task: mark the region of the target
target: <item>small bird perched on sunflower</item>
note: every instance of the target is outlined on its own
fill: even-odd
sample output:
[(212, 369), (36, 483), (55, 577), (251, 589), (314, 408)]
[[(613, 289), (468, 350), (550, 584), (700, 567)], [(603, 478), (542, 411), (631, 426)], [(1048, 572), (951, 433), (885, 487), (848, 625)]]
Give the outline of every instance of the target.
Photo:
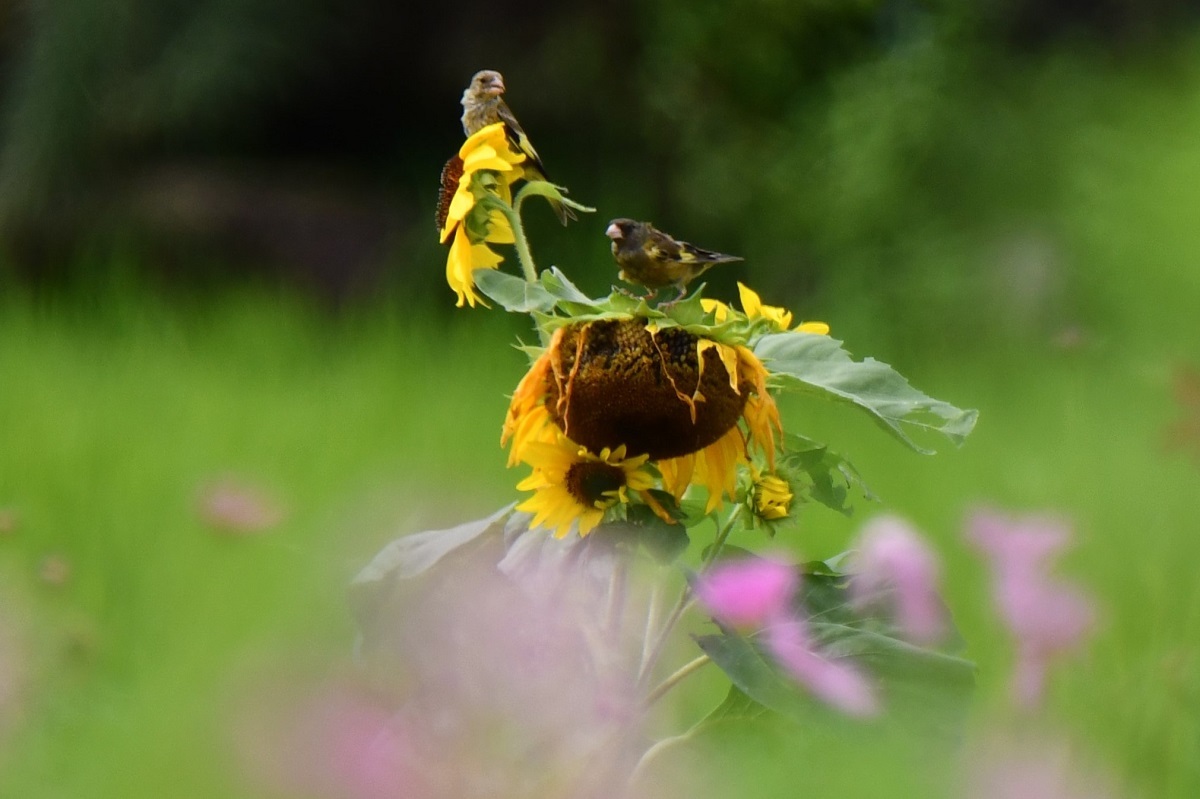
[(662, 287), (675, 286), (679, 293), (673, 302), (684, 297), (688, 283), (716, 264), (744, 261), (740, 257), (703, 249), (686, 242), (677, 240), (647, 223), (624, 218), (611, 220), (605, 234), (612, 240), (611, 251), (621, 270), (619, 275), (622, 280), (651, 289), (646, 298), (653, 297)]
[[(527, 159), (523, 166), (528, 179), (549, 181), (544, 165), (523, 129), (504, 100), (505, 85), (502, 75), (494, 70), (483, 70), (476, 73), (462, 96), (461, 103), (464, 111), (461, 119), (465, 133), (468, 137), (489, 125), (501, 122), (505, 125), (506, 135), (513, 147), (525, 155)], [(571, 209), (559, 202), (550, 199), (551, 206), (563, 226), (576, 217)]]

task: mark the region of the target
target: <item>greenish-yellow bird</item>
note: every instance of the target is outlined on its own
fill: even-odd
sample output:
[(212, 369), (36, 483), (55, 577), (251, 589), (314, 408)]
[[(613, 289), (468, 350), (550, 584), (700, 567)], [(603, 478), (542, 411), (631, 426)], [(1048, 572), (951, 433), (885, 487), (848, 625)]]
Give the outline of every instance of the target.
[[(525, 132), (504, 100), (505, 85), (502, 75), (494, 70), (482, 70), (475, 74), (463, 94), (461, 102), (463, 109), (462, 122), (465, 135), (470, 136), (487, 126), (499, 122), (504, 124), (507, 138), (514, 148), (525, 155), (527, 160), (523, 164), (527, 178), (531, 180), (549, 180), (544, 165)], [(549, 203), (562, 224), (576, 218), (572, 210), (556, 200), (551, 199)]]
[(620, 269), (620, 279), (651, 289), (647, 297), (652, 297), (661, 287), (674, 286), (679, 291), (677, 300), (683, 297), (690, 282), (714, 265), (743, 261), (741, 257), (710, 251), (676, 239), (647, 223), (624, 218), (611, 220), (605, 234), (612, 240), (611, 251)]

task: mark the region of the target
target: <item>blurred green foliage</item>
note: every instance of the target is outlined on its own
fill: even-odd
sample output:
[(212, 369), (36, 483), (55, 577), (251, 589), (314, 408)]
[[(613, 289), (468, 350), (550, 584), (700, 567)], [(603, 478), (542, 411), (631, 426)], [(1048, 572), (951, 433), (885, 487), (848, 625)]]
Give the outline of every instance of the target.
[[(0, 534), (0, 568), (34, 614), (35, 679), (22, 728), (0, 757), (0, 796), (249, 796), (229, 774), (228, 686), (249, 659), (348, 652), (353, 639), (340, 587), (392, 534), (478, 517), (513, 498), (515, 480), (496, 441), (505, 403), (525, 364), (508, 346), (523, 331), (494, 311), (452, 314), (432, 222), (438, 168), (460, 143), (457, 98), (475, 68), (504, 70), (512, 103), (556, 179), (600, 213), (564, 231), (540, 208), (529, 212), (534, 253), (595, 295), (614, 281), (603, 224), (612, 216), (642, 216), (698, 244), (747, 256), (747, 265), (713, 276), (714, 293), (730, 299), (737, 278), (806, 319), (825, 319), (854, 353), (887, 359), (926, 392), (981, 411), (979, 428), (962, 451), (921, 460), (851, 414), (794, 402), (784, 410), (789, 430), (827, 441), (854, 461), (886, 506), (914, 518), (946, 552), (948, 600), (981, 668), (978, 727), (1002, 704), (1008, 648), (982, 591), (982, 570), (958, 540), (963, 512), (975, 502), (1066, 511), (1079, 522), (1081, 545), (1066, 565), (1103, 599), (1105, 623), (1088, 658), (1056, 675), (1051, 714), (1144, 796), (1197, 796), (1199, 593), (1194, 575), (1195, 442), (1163, 440), (1187, 408), (1172, 403), (1171, 377), (1200, 358), (1194, 308), (1200, 307), (1200, 32), (1187, 2), (851, 2), (530, 4), (502, 15), (474, 0), (437, 13), (376, 3), (90, 2), (0, 5), (4, 124), (0, 149), (0, 434), (0, 507), (18, 511), (17, 530)], [(899, 745), (734, 731), (700, 750), (735, 794), (931, 795), (927, 757)], [(200, 225), (204, 248), (147, 212), (135, 178), (181, 162), (232, 181), (210, 204), (236, 211), (226, 227)], [(196, 487), (227, 471), (273, 488), (289, 512), (279, 529), (256, 538), (217, 538), (195, 515)], [(294, 290), (306, 257), (341, 275), (379, 257), (389, 277), (365, 281), (374, 299), (328, 316)], [(838, 552), (859, 520), (814, 513), (785, 544), (815, 558)], [(354, 226), (309, 198), (344, 192), (396, 221), (384, 233)], [(187, 182), (170, 184), (149, 203), (193, 222), (206, 212)], [(679, 727), (715, 705), (717, 685), (701, 683), (678, 694)], [(228, 240), (266, 226), (291, 245), (241, 251)], [(52, 554), (71, 564), (63, 587), (38, 582), (37, 569)], [(382, 247), (348, 259), (342, 242), (372, 236)], [(343, 235), (311, 240), (299, 234), (322, 225)], [(279, 207), (264, 218), (240, 209)]]
[[(438, 168), (459, 143), (457, 99), (470, 72), (487, 65), (507, 72), (510, 99), (556, 178), (600, 212), (565, 231), (533, 211), (533, 237), (542, 263), (568, 267), (585, 288), (597, 294), (613, 281), (602, 224), (614, 216), (641, 216), (702, 245), (747, 255), (747, 266), (712, 275), (722, 294), (740, 277), (809, 318), (851, 296), (859, 318), (888, 322), (893, 334), (964, 340), (1022, 332), (1040, 339), (1103, 319), (1122, 301), (1104, 288), (1110, 237), (1130, 212), (1157, 215), (1150, 238), (1192, 244), (1182, 225), (1195, 198), (1173, 174), (1196, 127), (1196, 14), (1183, 1), (1079, 3), (996, 0), (982, 5), (898, 0), (714, 3), (529, 4), (496, 18), (481, 1), (459, 4), (453, 14), (363, 1), (343, 9), (324, 2), (123, 0), (114, 3), (32, 4), (8, 13), (0, 181), (4, 238), (17, 272), (63, 281), (62, 262), (95, 240), (145, 248), (151, 268), (187, 282), (209, 272), (197, 260), (220, 262), (233, 283), (244, 273), (317, 286), (331, 295), (377, 291), (387, 281), (424, 293), (440, 281), (440, 249), (430, 233)], [(1104, 199), (1131, 180), (1145, 184), (1145, 207), (1118, 210)], [(1179, 259), (1162, 257), (1147, 271), (1170, 274)], [(311, 231), (312, 242), (296, 248), (297, 231)]]

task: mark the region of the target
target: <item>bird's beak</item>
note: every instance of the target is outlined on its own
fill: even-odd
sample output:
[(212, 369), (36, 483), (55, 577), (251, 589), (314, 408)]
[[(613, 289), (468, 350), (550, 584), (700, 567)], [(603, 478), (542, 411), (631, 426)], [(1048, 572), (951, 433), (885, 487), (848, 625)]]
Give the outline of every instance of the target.
[(609, 225), (605, 232), (606, 236), (615, 241), (623, 238), (623, 233), (621, 229), (617, 224), (614, 223)]
[(492, 96), (498, 96), (505, 93), (505, 87), (502, 78), (496, 77), (491, 80), (487, 89), (487, 93)]

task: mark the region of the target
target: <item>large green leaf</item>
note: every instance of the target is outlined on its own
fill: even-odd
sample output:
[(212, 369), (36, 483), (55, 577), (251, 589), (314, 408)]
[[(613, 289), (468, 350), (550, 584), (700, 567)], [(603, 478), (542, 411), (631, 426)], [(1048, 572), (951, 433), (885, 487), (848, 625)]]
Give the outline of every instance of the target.
[(352, 589), (357, 590), (369, 587), (382, 581), (394, 579), (411, 579), (428, 570), (448, 554), (467, 545), (488, 534), (501, 534), (504, 530), (506, 520), (515, 506), (510, 505), (485, 518), (464, 523), (449, 529), (419, 532), (403, 536), (384, 547), (359, 573), (352, 582)]
[[(889, 716), (911, 728), (952, 736), (958, 732), (974, 686), (975, 664), (951, 653), (961, 648), (962, 640), (953, 630), (942, 650), (923, 648), (904, 641), (893, 622), (885, 617), (860, 613), (848, 602), (848, 578), (827, 561), (805, 564), (802, 586), (794, 601), (794, 613), (805, 620), (814, 644), (827, 658), (851, 660), (876, 682)], [(804, 694), (802, 689), (761, 650), (754, 638), (723, 629), (720, 633), (696, 639), (705, 653), (728, 675), (735, 688), (769, 710), (797, 720), (811, 715), (815, 703)]]
[(671, 563), (687, 550), (690, 542), (687, 527), (681, 523), (670, 524), (657, 517), (648, 505), (634, 504), (627, 507), (627, 519), (607, 522), (595, 527), (588, 539), (606, 539), (642, 547), (652, 558), (661, 563)]
[(789, 433), (784, 436), (783, 454), (779, 456), (780, 468), (805, 474), (809, 481), (808, 494), (811, 499), (831, 509), (848, 516), (854, 511), (849, 502), (851, 490), (856, 488), (866, 499), (875, 499), (853, 465), (843, 457), (822, 444), (806, 437)]
[(948, 403), (934, 399), (911, 386), (905, 378), (888, 365), (870, 358), (857, 362), (842, 348), (842, 342), (827, 336), (797, 332), (764, 335), (754, 346), (754, 351), (772, 373), (784, 377), (787, 385), (818, 396), (850, 403), (870, 414), (873, 419), (902, 442), (919, 452), (928, 454), (934, 451), (917, 443), (909, 433), (940, 434), (959, 446), (974, 428), (978, 411), (960, 409)]
[(475, 284), (483, 294), (510, 312), (527, 313), (538, 311), (548, 311), (554, 308), (557, 300), (541, 283), (530, 283), (516, 276), (494, 269), (475, 269), (472, 274)]
[(800, 721), (811, 717), (814, 705), (812, 700), (804, 694), (796, 682), (781, 672), (750, 639), (731, 632), (696, 637), (697, 644), (730, 679), (734, 687), (748, 698), (769, 710), (789, 718)]
[(592, 299), (575, 286), (555, 265), (541, 272), (539, 278), (541, 285), (558, 300), (585, 306), (595, 306), (598, 301)]
[(768, 708), (751, 698), (735, 685), (731, 685), (723, 701), (701, 720), (697, 726), (729, 721), (755, 720), (761, 718), (770, 712)]

